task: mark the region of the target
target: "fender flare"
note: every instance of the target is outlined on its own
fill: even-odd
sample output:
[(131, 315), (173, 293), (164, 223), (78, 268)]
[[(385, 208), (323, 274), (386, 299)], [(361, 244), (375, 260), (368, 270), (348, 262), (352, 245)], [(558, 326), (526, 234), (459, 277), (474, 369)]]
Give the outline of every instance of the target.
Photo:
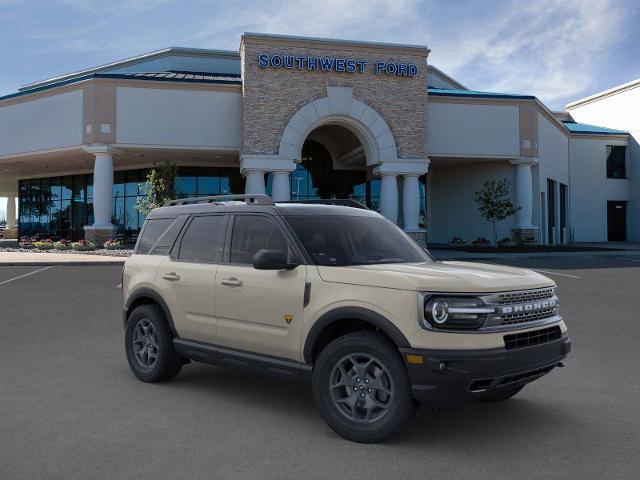
[(130, 311), (129, 312), (131, 305), (141, 298), (147, 298), (158, 304), (162, 310), (168, 322), (174, 338), (179, 338), (176, 330), (171, 312), (167, 304), (160, 294), (150, 288), (142, 287), (137, 289), (129, 296), (125, 305), (124, 320), (125, 328)]
[(374, 311), (361, 307), (339, 307), (325, 313), (318, 319), (310, 330), (305, 341), (303, 352), (305, 362), (311, 364), (313, 360), (313, 350), (316, 342), (326, 327), (341, 320), (349, 319), (360, 320), (371, 324), (378, 328), (388, 335), (399, 348), (406, 347), (410, 347), (410, 344), (400, 329), (384, 316)]

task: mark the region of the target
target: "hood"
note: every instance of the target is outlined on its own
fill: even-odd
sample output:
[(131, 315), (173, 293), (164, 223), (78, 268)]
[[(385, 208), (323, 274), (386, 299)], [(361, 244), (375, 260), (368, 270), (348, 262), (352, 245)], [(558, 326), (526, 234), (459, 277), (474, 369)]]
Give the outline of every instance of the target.
[(406, 290), (441, 292), (480, 293), (539, 288), (556, 285), (552, 280), (531, 270), (498, 265), (467, 262), (445, 261), (443, 262), (366, 265), (347, 267), (336, 267), (318, 266), (319, 274), (324, 281), (339, 283)]

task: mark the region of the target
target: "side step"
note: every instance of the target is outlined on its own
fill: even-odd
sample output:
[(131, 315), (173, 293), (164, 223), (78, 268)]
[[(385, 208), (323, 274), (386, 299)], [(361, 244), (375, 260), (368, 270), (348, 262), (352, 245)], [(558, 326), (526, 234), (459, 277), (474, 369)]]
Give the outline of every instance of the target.
[(286, 359), (242, 351), (200, 342), (180, 339), (173, 339), (174, 351), (180, 356), (188, 358), (192, 360), (219, 366), (233, 368), (271, 375), (275, 377), (305, 382), (310, 382), (312, 369), (311, 365)]

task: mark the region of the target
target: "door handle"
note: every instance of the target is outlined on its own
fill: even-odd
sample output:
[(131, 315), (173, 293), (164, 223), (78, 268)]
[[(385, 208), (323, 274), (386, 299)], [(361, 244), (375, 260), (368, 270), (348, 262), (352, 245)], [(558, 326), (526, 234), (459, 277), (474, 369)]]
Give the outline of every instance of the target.
[(171, 273), (167, 273), (163, 274), (163, 278), (167, 280), (173, 281), (177, 281), (180, 280), (180, 276), (174, 272), (169, 272)]
[(229, 277), (231, 278), (226, 278), (221, 280), (221, 284), (223, 285), (236, 287), (238, 286), (242, 286), (243, 282), (240, 280), (234, 277)]

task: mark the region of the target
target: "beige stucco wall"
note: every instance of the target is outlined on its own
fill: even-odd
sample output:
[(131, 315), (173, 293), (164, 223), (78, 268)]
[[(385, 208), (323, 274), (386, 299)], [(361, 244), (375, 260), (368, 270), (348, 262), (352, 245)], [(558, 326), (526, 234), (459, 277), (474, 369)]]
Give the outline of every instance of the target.
[[(396, 142), (399, 158), (426, 159), (427, 62), (428, 49), (424, 48), (386, 47), (376, 48), (368, 44), (314, 42), (289, 38), (279, 41), (266, 37), (244, 36), (241, 46), (241, 55), (243, 78), (242, 151), (246, 154), (277, 154), (282, 133), (291, 117), (307, 103), (327, 96), (326, 86), (341, 86), (353, 88), (353, 96), (378, 112), (388, 124)], [(262, 53), (303, 56), (323, 56), (336, 58), (361, 59), (368, 62), (366, 71), (362, 73), (348, 73), (278, 68), (261, 68), (258, 64), (258, 55)], [(374, 69), (376, 61), (381, 61), (416, 64), (419, 72), (413, 77), (389, 76), (385, 74), (376, 75)]]

